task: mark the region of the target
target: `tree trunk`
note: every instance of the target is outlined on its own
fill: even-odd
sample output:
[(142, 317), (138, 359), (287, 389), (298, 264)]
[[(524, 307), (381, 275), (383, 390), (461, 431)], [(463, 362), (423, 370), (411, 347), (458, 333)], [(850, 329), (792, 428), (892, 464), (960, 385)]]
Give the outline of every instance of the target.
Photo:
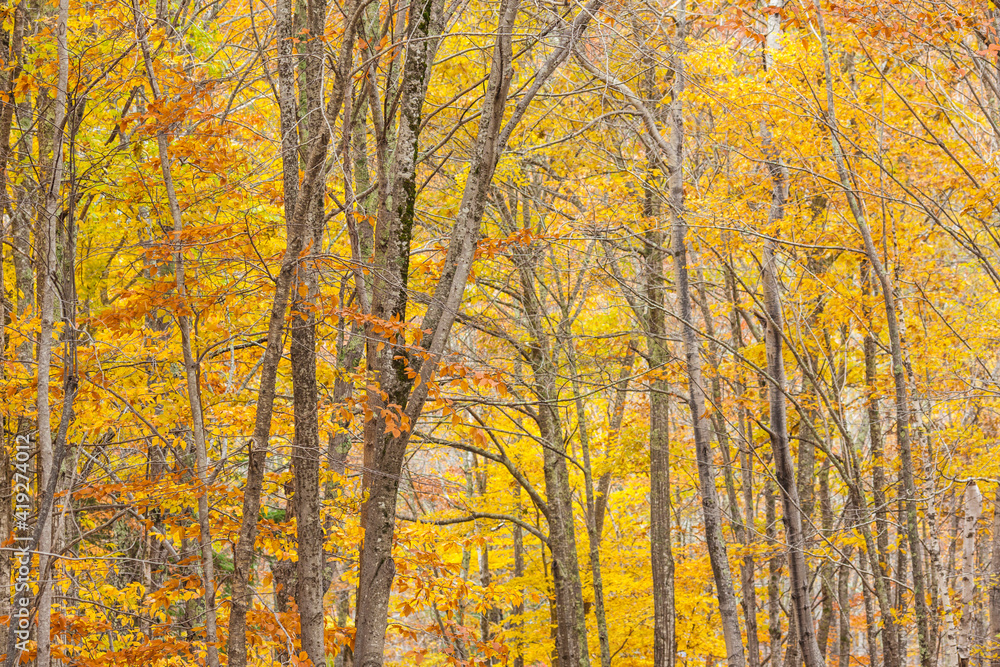
[(992, 531), (992, 540), (989, 596), (990, 622), (988, 640), (990, 647), (990, 667), (1000, 667), (1000, 484), (998, 484), (994, 495)]
[[(777, 667), (781, 654), (782, 634), (780, 615), (780, 599), (781, 559), (775, 555), (768, 559), (768, 612), (769, 652), (768, 661), (771, 666)], [(765, 505), (766, 535), (769, 544), (773, 545), (777, 544), (776, 513), (776, 503), (773, 482), (769, 476), (765, 482)]]
[(573, 376), (573, 387), (577, 417), (577, 428), (583, 457), (589, 561), (591, 567), (595, 617), (598, 631), (602, 667), (610, 667), (611, 657), (605, 608), (603, 582), (601, 570), (600, 552), (601, 534), (598, 530), (595, 495), (592, 472), (589, 432), (583, 395), (583, 389), (580, 385), (578, 368), (574, 349), (575, 343), (568, 333), (566, 342), (567, 355), (570, 360), (570, 369)]
[(931, 648), (929, 644), (928, 615), (923, 567), (923, 555), (920, 546), (917, 522), (917, 509), (909, 426), (910, 413), (908, 391), (894, 290), (880, 259), (860, 201), (853, 189), (852, 181), (841, 143), (836, 114), (830, 51), (821, 10), (817, 3), (817, 17), (825, 69), (827, 110), (826, 119), (831, 135), (835, 163), (841, 185), (845, 192), (852, 215), (863, 237), (867, 258), (880, 282), (885, 307), (895, 389), (897, 443), (900, 456), (900, 473), (903, 484), (903, 502), (905, 509), (905, 527), (911, 560), (920, 667), (931, 667)]
[(682, 326), (682, 338), (688, 378), (688, 400), (692, 420), (707, 547), (714, 577), (729, 667), (744, 667), (746, 662), (738, 616), (738, 609), (722, 526), (722, 514), (715, 484), (707, 414), (696, 330), (693, 325), (686, 242), (687, 223), (684, 214), (683, 175), (684, 153), (684, 125), (682, 96), (685, 78), (682, 54), (686, 27), (686, 13), (685, 0), (681, 0), (676, 9), (677, 36), (671, 64), (674, 71), (673, 98), (670, 106), (671, 148), (667, 163), (669, 178), (669, 204), (671, 209), (675, 282)]
[(981, 494), (975, 482), (971, 482), (966, 486), (963, 525), (963, 564), (961, 580), (961, 601), (962, 607), (961, 624), (957, 648), (959, 667), (968, 667), (973, 643), (973, 624), (974, 616), (973, 603), (976, 589), (975, 577), (976, 535), (977, 525), (982, 512), (982, 503)]
[[(422, 337), (419, 356), (390, 340), (371, 324), (366, 331), (368, 367), (374, 377), (366, 396), (367, 420), (364, 433), (365, 446), (363, 487), (367, 497), (360, 514), (365, 537), (361, 548), (354, 656), (361, 667), (382, 667), (388, 604), (395, 569), (392, 557), (398, 479), (412, 427), (427, 401), (430, 378), (444, 350), (470, 275), (489, 188), (498, 160), (509, 138), (542, 86), (571, 52), (574, 45), (604, 0), (591, 0), (561, 34), (556, 48), (541, 66), (504, 125), (513, 68), (512, 36), (519, 0), (503, 0), (498, 13), (500, 17), (489, 80), (463, 192), (439, 278), (420, 328), (431, 333)], [(400, 99), (401, 117), (394, 155), (392, 210), (388, 209), (389, 197), (383, 197), (376, 226), (372, 319), (406, 321), (408, 267), (416, 198), (417, 139), (421, 126), (421, 111), (436, 41), (429, 37), (431, 17), (437, 11), (433, 2), (416, 2), (410, 6), (410, 38), (407, 43)], [(561, 478), (559, 471), (547, 469), (547, 477)]]
[[(215, 598), (214, 552), (212, 543), (208, 502), (208, 469), (207, 442), (201, 396), (198, 361), (194, 355), (190, 322), (186, 315), (178, 313), (176, 317), (180, 332), (188, 402), (191, 412), (196, 460), (196, 476), (200, 486), (198, 500), (199, 538), (206, 617), (206, 650), (209, 667), (219, 667), (217, 622)], [(167, 196), (175, 240), (175, 283), (178, 296), (182, 301), (181, 309), (186, 309), (187, 289), (185, 281), (184, 254), (182, 237), (184, 225), (172, 175), (169, 140), (165, 131), (157, 130), (157, 140), (161, 170)], [(137, 3), (134, 10), (143, 58), (154, 100), (159, 100), (161, 95), (147, 41), (145, 19)]]
[[(46, 189), (41, 248), (38, 272), (40, 328), (37, 356), (37, 388), (36, 399), (39, 457), (39, 488), (46, 490), (59, 473), (54, 464), (54, 455), (49, 391), (52, 366), (57, 259), (56, 254), (57, 227), (61, 205), (61, 191), (63, 171), (63, 141), (68, 99), (69, 56), (67, 42), (67, 30), (69, 18), (69, 0), (60, 0), (56, 29), (56, 43), (58, 70), (53, 120), (52, 169)], [(37, 619), (37, 653), (36, 662), (39, 667), (51, 667), (52, 661), (50, 650), (52, 589), (44, 579), (39, 585)], [(40, 515), (37, 522), (43, 527), (37, 549), (40, 553), (39, 573), (46, 572), (49, 566), (49, 554), (53, 550), (51, 523), (48, 516)]]
[[(324, 223), (325, 172), (321, 171), (310, 201), (303, 201), (307, 218), (305, 229), (307, 249), (296, 270), (289, 321), (293, 398), (294, 432), (292, 464), (295, 481), (297, 548), (295, 597), (299, 615), (302, 648), (313, 664), (321, 665), (326, 662), (324, 635), (324, 537), (321, 514), (319, 471), (321, 457), (318, 408), (319, 397), (316, 376), (316, 327), (315, 302), (318, 292), (315, 264), (311, 258), (320, 252)], [(299, 86), (305, 117), (295, 124), (286, 125), (286, 121), (294, 118), (294, 110), (285, 110), (289, 97), (294, 97), (294, 84), (284, 72), (280, 82), (283, 157), (296, 136), (296, 127), (301, 128), (299, 146), (308, 147), (317, 141), (322, 131), (323, 54), (326, 5), (323, 0), (309, 0), (306, 4), (306, 34), (299, 38), (305, 42), (305, 55)], [(286, 188), (286, 219), (298, 202), (298, 162), (283, 159), (285, 187), (294, 182), (296, 187), (291, 193)], [(293, 39), (289, 24), (291, 8), (287, 6), (281, 13), (282, 37), (286, 44)], [(312, 151), (299, 149), (300, 158)], [(294, 193), (289, 211), (288, 195)]]
[[(295, 203), (294, 212), (290, 222), (286, 219), (287, 233), (286, 248), (277, 278), (268, 325), (267, 341), (261, 365), (260, 387), (256, 404), (254, 430), (248, 446), (248, 467), (237, 546), (234, 550), (234, 569), (228, 645), (229, 667), (245, 667), (247, 662), (246, 633), (246, 617), (252, 601), (251, 573), (257, 522), (259, 514), (276, 388), (277, 371), (283, 348), (282, 337), (286, 310), (299, 256), (306, 243), (309, 205), (325, 171), (326, 151), (330, 138), (329, 124), (324, 123), (320, 134), (310, 148), (303, 184)], [(342, 40), (333, 91), (326, 107), (325, 120), (331, 125), (338, 116), (345, 92), (354, 39), (354, 22), (348, 22)], [(345, 15), (351, 15), (353, 2), (344, 7)]]
[[(798, 640), (806, 667), (821, 667), (825, 662), (817, 642), (812, 612), (808, 570), (805, 561), (805, 542), (802, 523), (803, 510), (799, 496), (788, 438), (785, 397), (785, 374), (782, 354), (783, 340), (783, 319), (775, 253), (775, 242), (770, 239), (765, 243), (762, 278), (767, 325), (765, 334), (770, 412), (769, 428), (777, 481), (781, 491), (783, 506), (783, 518), (788, 546), (788, 562), (793, 610)], [(775, 156), (769, 164), (773, 184), (769, 224), (776, 225), (784, 216), (787, 182), (786, 170)], [(773, 147), (768, 128), (764, 124), (765, 144)]]
[[(667, 379), (658, 376), (649, 383), (650, 520), (651, 528), (650, 540), (653, 590), (654, 634), (653, 663), (655, 667), (674, 667), (676, 656), (676, 617), (674, 607), (674, 564), (671, 535), (670, 480), (669, 383)], [(645, 318), (648, 356), (651, 369), (659, 369), (666, 365), (670, 358), (666, 320), (665, 234), (657, 229), (647, 231), (644, 257), (645, 295), (648, 311)], [(654, 193), (649, 191), (644, 202), (646, 216), (653, 217), (659, 209)]]

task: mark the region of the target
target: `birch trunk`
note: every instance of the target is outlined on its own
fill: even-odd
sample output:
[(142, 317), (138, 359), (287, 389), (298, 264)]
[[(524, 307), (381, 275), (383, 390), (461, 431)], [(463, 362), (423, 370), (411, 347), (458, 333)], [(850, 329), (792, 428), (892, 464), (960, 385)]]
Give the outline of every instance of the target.
[(965, 502), (962, 534), (963, 554), (963, 565), (960, 583), (961, 589), (961, 622), (957, 650), (959, 667), (969, 667), (972, 646), (974, 642), (973, 635), (974, 610), (973, 603), (976, 589), (975, 580), (976, 537), (977, 527), (982, 511), (982, 499), (977, 484), (973, 482), (966, 486), (964, 497)]

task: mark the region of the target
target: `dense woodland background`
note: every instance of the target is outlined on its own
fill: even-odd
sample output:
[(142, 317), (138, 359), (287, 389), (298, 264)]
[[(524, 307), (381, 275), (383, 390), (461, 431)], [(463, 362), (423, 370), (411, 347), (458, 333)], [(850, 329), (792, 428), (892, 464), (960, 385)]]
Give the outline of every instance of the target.
[(1000, 9), (984, 0), (278, 0), (4, 0), (0, 41), (0, 390), (2, 582), (22, 580), (15, 549), (26, 543), (35, 551), (29, 591), (1, 596), (0, 618), (32, 617), (31, 641), (22, 655), (14, 628), (0, 634), (4, 665), (357, 665), (653, 665), (657, 667), (1000, 667), (1000, 171)]

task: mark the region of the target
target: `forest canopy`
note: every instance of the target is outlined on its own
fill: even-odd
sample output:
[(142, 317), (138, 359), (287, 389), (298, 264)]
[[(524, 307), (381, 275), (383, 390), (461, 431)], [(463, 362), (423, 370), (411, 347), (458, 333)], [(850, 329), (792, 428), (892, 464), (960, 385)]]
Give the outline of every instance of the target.
[(4, 0), (0, 5), (0, 472), (0, 660), (3, 666), (303, 666), (1000, 667), (1000, 9), (993, 1), (950, 0)]

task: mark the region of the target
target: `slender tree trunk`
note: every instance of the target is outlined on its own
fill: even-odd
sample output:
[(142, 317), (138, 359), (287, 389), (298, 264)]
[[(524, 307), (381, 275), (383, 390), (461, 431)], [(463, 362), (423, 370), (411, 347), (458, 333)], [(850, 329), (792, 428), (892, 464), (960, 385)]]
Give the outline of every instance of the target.
[(555, 595), (557, 648), (560, 665), (567, 667), (589, 664), (581, 581), (578, 564), (572, 500), (565, 439), (559, 412), (558, 372), (549, 335), (545, 327), (543, 310), (544, 304), (540, 296), (530, 258), (526, 258), (519, 266), (523, 308), (530, 332), (531, 364), (533, 375), (533, 391), (538, 400), (536, 420), (540, 436), (545, 444), (543, 454), (545, 483), (548, 506), (549, 539)]
[(594, 597), (595, 616), (598, 632), (602, 667), (610, 667), (611, 656), (609, 644), (600, 556), (601, 535), (598, 531), (594, 487), (592, 473), (589, 432), (582, 388), (579, 381), (579, 374), (575, 357), (574, 347), (575, 343), (569, 334), (566, 343), (567, 354), (570, 359), (577, 420), (577, 426), (583, 458), (583, 465), (587, 511), (588, 547)]
[[(781, 558), (775, 554), (768, 559), (768, 616), (769, 650), (768, 663), (774, 667), (777, 667), (781, 654), (782, 635), (780, 609)], [(776, 510), (776, 502), (773, 482), (769, 477), (765, 482), (765, 507), (766, 535), (769, 545), (777, 545)]]
[[(56, 29), (56, 44), (58, 68), (53, 120), (52, 167), (49, 181), (46, 185), (44, 220), (44, 252), (39, 259), (39, 297), (40, 329), (37, 356), (37, 388), (36, 401), (39, 454), (39, 488), (47, 489), (51, 479), (58, 477), (59, 471), (55, 468), (49, 391), (51, 374), (54, 327), (54, 311), (56, 292), (56, 238), (60, 207), (63, 170), (63, 140), (67, 115), (69, 64), (67, 33), (69, 17), (69, 0), (60, 0)], [(40, 583), (37, 623), (37, 666), (51, 667), (52, 661), (50, 650), (52, 589), (43, 579)], [(37, 520), (43, 528), (38, 545), (40, 554), (39, 573), (46, 573), (49, 568), (49, 557), (44, 555), (52, 552), (52, 532), (49, 517), (40, 515)]]
[[(753, 462), (754, 434), (752, 424), (748, 421), (746, 406), (741, 402), (738, 409), (738, 431), (743, 441), (740, 448), (740, 459), (743, 497), (745, 515), (741, 526), (745, 551), (741, 569), (741, 599), (746, 627), (748, 658), (748, 667), (759, 667), (761, 659), (758, 632), (755, 571), (756, 567), (752, 546), (756, 540), (753, 528), (755, 521), (754, 469)], [(730, 315), (730, 331), (733, 348), (733, 360), (738, 366), (744, 345), (738, 307), (738, 294), (731, 266), (724, 268), (726, 289), (732, 304)], [(735, 384), (736, 395), (743, 398), (747, 390), (743, 377), (738, 375)]]
[[(833, 581), (835, 573), (832, 560), (826, 559), (819, 565), (819, 572), (822, 606), (822, 614), (818, 622), (817, 635), (817, 642), (821, 655), (826, 663), (830, 636), (836, 624), (834, 616), (834, 602), (835, 592)], [(830, 495), (830, 459), (826, 457), (820, 467), (819, 486), (820, 491), (819, 495), (823, 536), (831, 536), (833, 532), (833, 514)]]
[[(248, 445), (249, 460), (238, 539), (234, 553), (234, 570), (228, 645), (229, 667), (245, 667), (247, 663), (246, 618), (252, 599), (251, 575), (256, 533), (276, 390), (277, 371), (282, 352), (282, 333), (295, 269), (306, 242), (309, 205), (325, 171), (326, 153), (330, 138), (329, 124), (324, 123), (320, 134), (311, 145), (305, 171), (305, 178), (295, 203), (294, 213), (289, 223), (286, 218), (287, 233), (286, 248), (277, 278), (268, 324), (267, 342), (261, 365), (261, 378), (255, 410), (254, 432)], [(354, 22), (348, 21), (342, 40), (333, 90), (325, 109), (325, 120), (332, 124), (339, 115), (348, 80), (347, 72), (353, 50)], [(344, 8), (345, 15), (351, 16), (355, 3), (348, 3)]]
[(988, 640), (990, 647), (990, 667), (1000, 667), (1000, 484), (998, 484), (995, 492), (993, 506), (992, 539), (989, 596), (990, 622)]
[(838, 667), (850, 667), (851, 649), (851, 635), (850, 590), (850, 578), (851, 568), (849, 562), (850, 550), (844, 555), (848, 557), (839, 567), (838, 572), (837, 598), (839, 635), (838, 652)]
[[(649, 383), (650, 510), (651, 532), (651, 552), (654, 616), (654, 667), (674, 667), (676, 656), (676, 617), (674, 607), (674, 564), (671, 535), (670, 480), (669, 384), (667, 379), (658, 377)], [(646, 319), (648, 355), (651, 368), (660, 369), (668, 363), (670, 352), (667, 340), (664, 254), (665, 234), (657, 230), (647, 232), (647, 241), (644, 259), (646, 277), (645, 296), (649, 309)], [(657, 209), (651, 193), (647, 193), (646, 208), (650, 216)]]
[(685, 78), (683, 56), (686, 26), (686, 0), (681, 0), (676, 8), (677, 36), (670, 63), (674, 72), (673, 97), (670, 107), (671, 150), (668, 155), (669, 193), (672, 227), (675, 282), (682, 326), (682, 338), (688, 378), (689, 404), (692, 420), (707, 547), (713, 571), (729, 667), (744, 667), (746, 661), (738, 617), (738, 609), (722, 526), (722, 515), (712, 467), (712, 457), (705, 401), (706, 395), (703, 385), (696, 330), (693, 325), (692, 302), (690, 293), (686, 238), (687, 226), (684, 214), (684, 147), (683, 91)]
[[(884, 628), (882, 632), (883, 658), (886, 667), (897, 667), (901, 666), (898, 645), (898, 632), (888, 596), (888, 582), (890, 578), (890, 563), (888, 551), (888, 519), (883, 462), (884, 458), (880, 411), (876, 391), (877, 374), (876, 357), (876, 344), (869, 325), (865, 331), (863, 342), (865, 365), (865, 385), (867, 396), (867, 417), (873, 465), (872, 480), (876, 534), (874, 544), (866, 544), (866, 550), (872, 565), (873, 579), (878, 590), (884, 589), (884, 595), (878, 594)], [(865, 260), (862, 269), (861, 285), (866, 296), (871, 288), (870, 264)], [(871, 318), (866, 299), (862, 299), (862, 311), (869, 323)], [(869, 531), (863, 527), (866, 537)]]
[[(817, 642), (812, 612), (808, 570), (805, 561), (805, 542), (802, 523), (803, 511), (798, 492), (788, 438), (785, 398), (785, 374), (782, 354), (783, 340), (783, 319), (775, 253), (775, 242), (770, 239), (765, 243), (762, 278), (767, 325), (765, 334), (770, 412), (769, 428), (777, 481), (782, 493), (783, 518), (788, 546), (788, 562), (793, 610), (798, 640), (806, 667), (820, 667), (825, 662)], [(775, 225), (784, 217), (787, 182), (786, 169), (775, 156), (769, 164), (773, 183), (769, 223)], [(764, 124), (765, 144), (773, 147), (768, 127)]]
[(968, 667), (970, 660), (973, 643), (973, 623), (975, 614), (973, 608), (976, 587), (975, 580), (976, 531), (982, 508), (981, 494), (976, 483), (972, 482), (966, 486), (963, 525), (963, 564), (961, 580), (961, 600), (962, 608), (960, 633), (957, 647), (959, 667)]
[[(199, 378), (199, 364), (194, 354), (190, 321), (186, 314), (176, 314), (180, 332), (189, 407), (191, 411), (196, 460), (196, 474), (199, 484), (198, 507), (199, 537), (206, 618), (206, 646), (208, 665), (212, 667), (219, 666), (217, 621), (215, 599), (214, 553), (212, 545), (208, 500), (208, 467), (207, 445)], [(185, 278), (183, 235), (184, 227), (181, 211), (174, 185), (169, 150), (169, 140), (165, 131), (159, 129), (157, 136), (159, 159), (172, 221), (175, 245), (175, 284), (178, 296), (183, 301), (187, 301), (187, 289)], [(137, 3), (134, 10), (140, 44), (154, 100), (159, 100), (161, 95), (147, 41), (145, 19)], [(185, 302), (181, 308), (188, 308)]]
[[(514, 605), (513, 613), (517, 619), (517, 644), (514, 650), (514, 667), (524, 667), (524, 602), (523, 600)], [(513, 535), (514, 545), (514, 576), (517, 580), (524, 576), (524, 534), (521, 528), (521, 524), (517, 523), (514, 527)], [(521, 517), (521, 486), (515, 482), (514, 489), (514, 497), (517, 504), (517, 517)]]
[(894, 288), (880, 260), (862, 205), (855, 192), (842, 146), (836, 114), (831, 57), (821, 10), (817, 2), (817, 17), (825, 69), (827, 110), (825, 118), (831, 134), (834, 158), (839, 179), (847, 197), (849, 208), (863, 238), (867, 257), (881, 285), (886, 314), (895, 389), (897, 443), (900, 456), (900, 473), (903, 484), (903, 505), (905, 509), (905, 528), (910, 554), (913, 578), (913, 588), (920, 667), (931, 667), (931, 648), (929, 644), (928, 614), (923, 567), (923, 555), (920, 546), (917, 521), (917, 504), (909, 426), (910, 413), (908, 392)]

